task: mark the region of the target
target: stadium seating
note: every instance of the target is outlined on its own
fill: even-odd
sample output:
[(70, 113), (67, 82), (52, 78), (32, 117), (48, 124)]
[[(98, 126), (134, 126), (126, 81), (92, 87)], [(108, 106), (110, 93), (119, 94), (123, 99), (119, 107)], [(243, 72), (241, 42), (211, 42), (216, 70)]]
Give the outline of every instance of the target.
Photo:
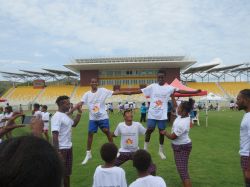
[(50, 86), (46, 87), (44, 91), (36, 100), (37, 103), (42, 104), (55, 104), (56, 98), (61, 95), (66, 95), (70, 97), (74, 90), (75, 86), (69, 85), (61, 85), (59, 86)]
[(35, 89), (31, 86), (22, 86), (15, 88), (13, 92), (7, 98), (7, 99), (10, 103), (12, 105), (27, 104), (34, 101), (34, 100), (42, 90), (40, 89)]
[(224, 94), (223, 91), (217, 86), (215, 82), (189, 82), (187, 85), (188, 87), (196, 89), (200, 89), (208, 91), (208, 93), (211, 92), (217, 95), (221, 96), (225, 96), (225, 92)]
[(236, 97), (240, 90), (248, 88), (249, 90), (250, 88), (250, 83), (246, 82), (221, 82), (218, 84), (220, 84), (222, 88), (226, 91), (228, 95), (232, 97)]
[(71, 98), (71, 102), (75, 104), (76, 103), (80, 102), (84, 93), (85, 93), (91, 89), (90, 86), (83, 86), (85, 87), (78, 86), (76, 89), (75, 93), (73, 94)]

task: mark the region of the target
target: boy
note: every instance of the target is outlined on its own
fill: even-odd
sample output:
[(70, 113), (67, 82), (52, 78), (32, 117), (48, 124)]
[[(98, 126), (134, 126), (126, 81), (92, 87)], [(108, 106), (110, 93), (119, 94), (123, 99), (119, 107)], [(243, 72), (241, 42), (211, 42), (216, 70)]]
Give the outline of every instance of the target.
[(166, 184), (162, 178), (158, 176), (153, 176), (149, 174), (148, 170), (152, 162), (150, 154), (147, 151), (143, 150), (137, 150), (134, 155), (133, 158), (133, 165), (136, 169), (138, 174), (138, 179), (137, 179), (128, 187), (153, 187), (151, 186), (158, 187), (166, 187)]
[(126, 179), (124, 170), (122, 168), (114, 166), (114, 164), (118, 150), (114, 143), (106, 143), (102, 145), (100, 152), (102, 160), (105, 162), (104, 165), (99, 165), (96, 169), (94, 174), (93, 187), (105, 187), (109, 186), (122, 187), (127, 187)]
[(42, 120), (44, 125), (43, 130), (43, 132), (45, 136), (47, 141), (49, 141), (48, 131), (49, 129), (49, 124), (50, 114), (51, 113), (47, 112), (47, 105), (43, 105), (41, 110), (42, 112)]
[[(119, 150), (119, 155), (115, 162), (115, 165), (118, 166), (122, 165), (125, 161), (132, 160), (133, 156), (133, 155), (138, 149), (139, 134), (140, 135), (145, 135), (146, 129), (138, 122), (134, 122), (133, 119), (133, 114), (132, 110), (125, 110), (123, 115), (125, 121), (118, 124), (117, 128), (116, 129), (113, 134), (113, 137), (121, 136), (121, 147)], [(149, 173), (155, 175), (156, 169), (154, 164), (151, 164), (149, 168)]]

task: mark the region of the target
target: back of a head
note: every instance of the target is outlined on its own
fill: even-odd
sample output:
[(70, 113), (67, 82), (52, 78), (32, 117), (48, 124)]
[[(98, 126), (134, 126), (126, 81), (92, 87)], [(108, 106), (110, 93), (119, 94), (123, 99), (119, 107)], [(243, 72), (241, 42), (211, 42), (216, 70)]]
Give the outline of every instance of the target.
[(118, 149), (115, 144), (111, 143), (106, 143), (104, 144), (103, 144), (100, 151), (101, 157), (106, 163), (112, 163), (116, 158), (118, 151)]
[(21, 136), (23, 137), (14, 138), (6, 141), (0, 144), (0, 186), (11, 187), (60, 187), (63, 177), (63, 173), (62, 164), (60, 159), (57, 153), (53, 147), (46, 141), (40, 138), (32, 136)]
[(150, 166), (152, 161), (151, 159), (151, 155), (146, 151), (141, 149), (136, 151), (133, 157), (133, 165), (137, 170), (139, 172), (146, 172)]

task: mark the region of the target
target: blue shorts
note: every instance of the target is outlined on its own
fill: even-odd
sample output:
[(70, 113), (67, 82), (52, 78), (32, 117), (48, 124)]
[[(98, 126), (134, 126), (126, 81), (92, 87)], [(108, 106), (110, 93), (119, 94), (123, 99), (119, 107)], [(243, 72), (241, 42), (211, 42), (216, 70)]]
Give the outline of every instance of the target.
[(89, 120), (89, 127), (88, 132), (91, 133), (96, 133), (98, 129), (98, 127), (101, 129), (105, 128), (109, 129), (109, 119), (105, 119), (101, 120)]
[(167, 125), (167, 120), (162, 120), (148, 119), (147, 122), (147, 127), (150, 128), (154, 129), (156, 126), (157, 123), (158, 129), (163, 130), (165, 130)]

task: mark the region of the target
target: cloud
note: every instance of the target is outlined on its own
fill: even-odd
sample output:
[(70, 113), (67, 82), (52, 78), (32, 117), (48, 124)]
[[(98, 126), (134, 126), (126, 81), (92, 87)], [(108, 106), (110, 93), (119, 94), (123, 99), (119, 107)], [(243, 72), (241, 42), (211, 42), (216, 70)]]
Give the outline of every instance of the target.
[(23, 60), (14, 60), (0, 59), (0, 64), (3, 65), (7, 65), (11, 64), (12, 65), (27, 64), (32, 64), (32, 62)]
[(32, 0), (12, 0), (4, 1), (2, 0), (0, 8), (0, 25), (2, 25), (0, 37), (0, 55), (6, 59), (23, 59), (32, 62), (34, 69), (38, 67), (36, 63), (46, 66), (53, 64), (56, 66), (61, 66), (69, 62), (71, 58), (85, 58), (103, 56), (120, 56), (185, 55), (193, 57), (197, 59), (198, 63), (207, 63), (216, 58), (220, 59), (226, 65), (249, 61), (250, 37), (250, 1), (244, 0), (238, 2), (223, 0), (219, 1), (215, 0), (174, 0), (119, 0), (100, 1), (90, 0), (83, 1), (81, 0), (68, 1), (56, 0), (52, 1), (46, 0), (42, 1)]

